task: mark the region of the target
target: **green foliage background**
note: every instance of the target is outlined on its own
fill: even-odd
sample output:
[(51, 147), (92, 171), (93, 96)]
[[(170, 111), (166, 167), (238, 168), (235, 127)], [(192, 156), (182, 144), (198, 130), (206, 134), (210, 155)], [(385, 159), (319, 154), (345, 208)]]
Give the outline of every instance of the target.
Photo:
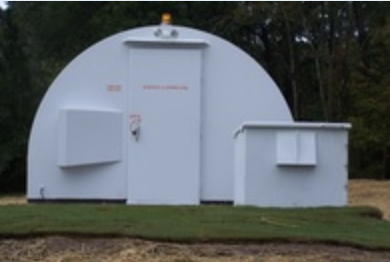
[(26, 156), (29, 132), (35, 112), (46, 90), (59, 71), (79, 53), (95, 42), (113, 34), (131, 28), (158, 23), (163, 12), (169, 11), (174, 16), (174, 23), (207, 31), (225, 38), (244, 49), (266, 69), (279, 86), (296, 119), (308, 121), (352, 122), (353, 126), (350, 136), (350, 177), (390, 179), (390, 141), (387, 135), (390, 131), (390, 82), (388, 57), (390, 53), (390, 4), (386, 2), (90, 2), (54, 2), (9, 2), (9, 8), (0, 12), (0, 193), (25, 190)]

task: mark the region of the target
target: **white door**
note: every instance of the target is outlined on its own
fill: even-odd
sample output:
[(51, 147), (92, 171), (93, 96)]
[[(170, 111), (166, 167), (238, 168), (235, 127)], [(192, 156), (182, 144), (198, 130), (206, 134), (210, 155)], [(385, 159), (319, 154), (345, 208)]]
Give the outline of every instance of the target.
[(194, 47), (180, 46), (173, 47), (162, 44), (145, 46), (136, 46), (130, 50), (130, 72), (128, 155), (128, 203), (149, 204), (198, 204), (200, 200), (200, 112), (201, 77), (202, 50)]

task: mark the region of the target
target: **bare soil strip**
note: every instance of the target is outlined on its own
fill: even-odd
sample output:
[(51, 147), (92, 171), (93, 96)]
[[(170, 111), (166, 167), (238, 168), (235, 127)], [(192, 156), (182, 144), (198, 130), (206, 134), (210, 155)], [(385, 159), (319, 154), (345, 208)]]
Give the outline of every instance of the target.
[(27, 201), (25, 197), (2, 197), (4, 198), (0, 198), (0, 205), (20, 205), (27, 204)]
[(364, 180), (353, 180), (349, 182), (349, 205), (356, 206), (373, 206), (379, 208), (383, 213), (385, 219), (390, 221), (390, 181)]
[(127, 261), (138, 262), (144, 261), (149, 262), (209, 262), (213, 261), (242, 262), (268, 261), (273, 262), (296, 262), (300, 261), (317, 262), (342, 261), (355, 262), (375, 261), (380, 262), (390, 261), (390, 252), (378, 252), (362, 250), (346, 247), (341, 247), (318, 244), (275, 244), (275, 243), (239, 245), (217, 244), (172, 244), (126, 239), (80, 239), (60, 237), (49, 237), (41, 239), (11, 240), (1, 240), (0, 245), (0, 261), (12, 261), (28, 262), (32, 261), (55, 262), (123, 262)]

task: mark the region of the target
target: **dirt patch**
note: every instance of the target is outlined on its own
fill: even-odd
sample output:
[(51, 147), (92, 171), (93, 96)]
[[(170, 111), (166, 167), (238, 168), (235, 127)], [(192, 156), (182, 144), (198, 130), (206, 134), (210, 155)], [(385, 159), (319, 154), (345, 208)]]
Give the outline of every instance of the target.
[[(330, 262), (334, 261), (347, 262), (390, 261), (390, 252), (370, 251), (352, 248), (319, 244), (287, 243), (272, 243), (237, 245), (227, 244), (177, 244), (128, 239), (90, 239), (59, 237), (49, 237), (20, 240), (10, 239), (0, 239), (0, 261), (17, 262), (37, 261), (48, 262), (121, 262), (129, 261), (134, 262), (144, 261), (149, 262), (226, 262), (296, 262), (300, 261), (315, 262)], [(390, 220), (390, 181), (352, 180), (349, 184), (349, 205), (368, 205), (380, 208), (384, 214), (386, 219)], [(20, 197), (0, 198), (0, 205), (19, 204), (25, 204), (27, 199)]]
[(390, 181), (363, 180), (350, 180), (348, 188), (349, 188), (349, 205), (356, 206), (356, 205), (361, 206), (373, 206), (378, 208), (382, 211), (384, 215), (384, 219), (390, 220)]
[(0, 198), (0, 205), (18, 205), (27, 204), (27, 202), (26, 198), (21, 196), (22, 197), (4, 197)]
[(76, 239), (60, 237), (50, 237), (42, 239), (12, 240), (0, 240), (0, 261), (12, 261), (70, 262), (123, 262), (127, 261), (138, 262), (142, 261), (151, 262), (210, 262), (214, 261), (243, 262), (267, 261), (272, 262), (296, 262), (300, 261), (317, 262), (341, 261), (356, 262), (376, 261), (381, 262), (390, 261), (390, 252), (374, 252), (345, 247), (340, 247), (317, 244), (278, 244), (272, 243), (257, 245), (197, 244), (192, 245), (159, 243), (147, 241), (126, 239)]

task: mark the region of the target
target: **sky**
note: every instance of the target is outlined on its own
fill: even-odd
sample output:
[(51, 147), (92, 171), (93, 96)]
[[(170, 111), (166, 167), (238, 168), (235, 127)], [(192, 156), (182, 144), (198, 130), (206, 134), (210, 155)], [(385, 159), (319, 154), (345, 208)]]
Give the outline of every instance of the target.
[(5, 9), (7, 7), (6, 2), (7, 1), (2, 1), (0, 0), (0, 7), (1, 9)]

